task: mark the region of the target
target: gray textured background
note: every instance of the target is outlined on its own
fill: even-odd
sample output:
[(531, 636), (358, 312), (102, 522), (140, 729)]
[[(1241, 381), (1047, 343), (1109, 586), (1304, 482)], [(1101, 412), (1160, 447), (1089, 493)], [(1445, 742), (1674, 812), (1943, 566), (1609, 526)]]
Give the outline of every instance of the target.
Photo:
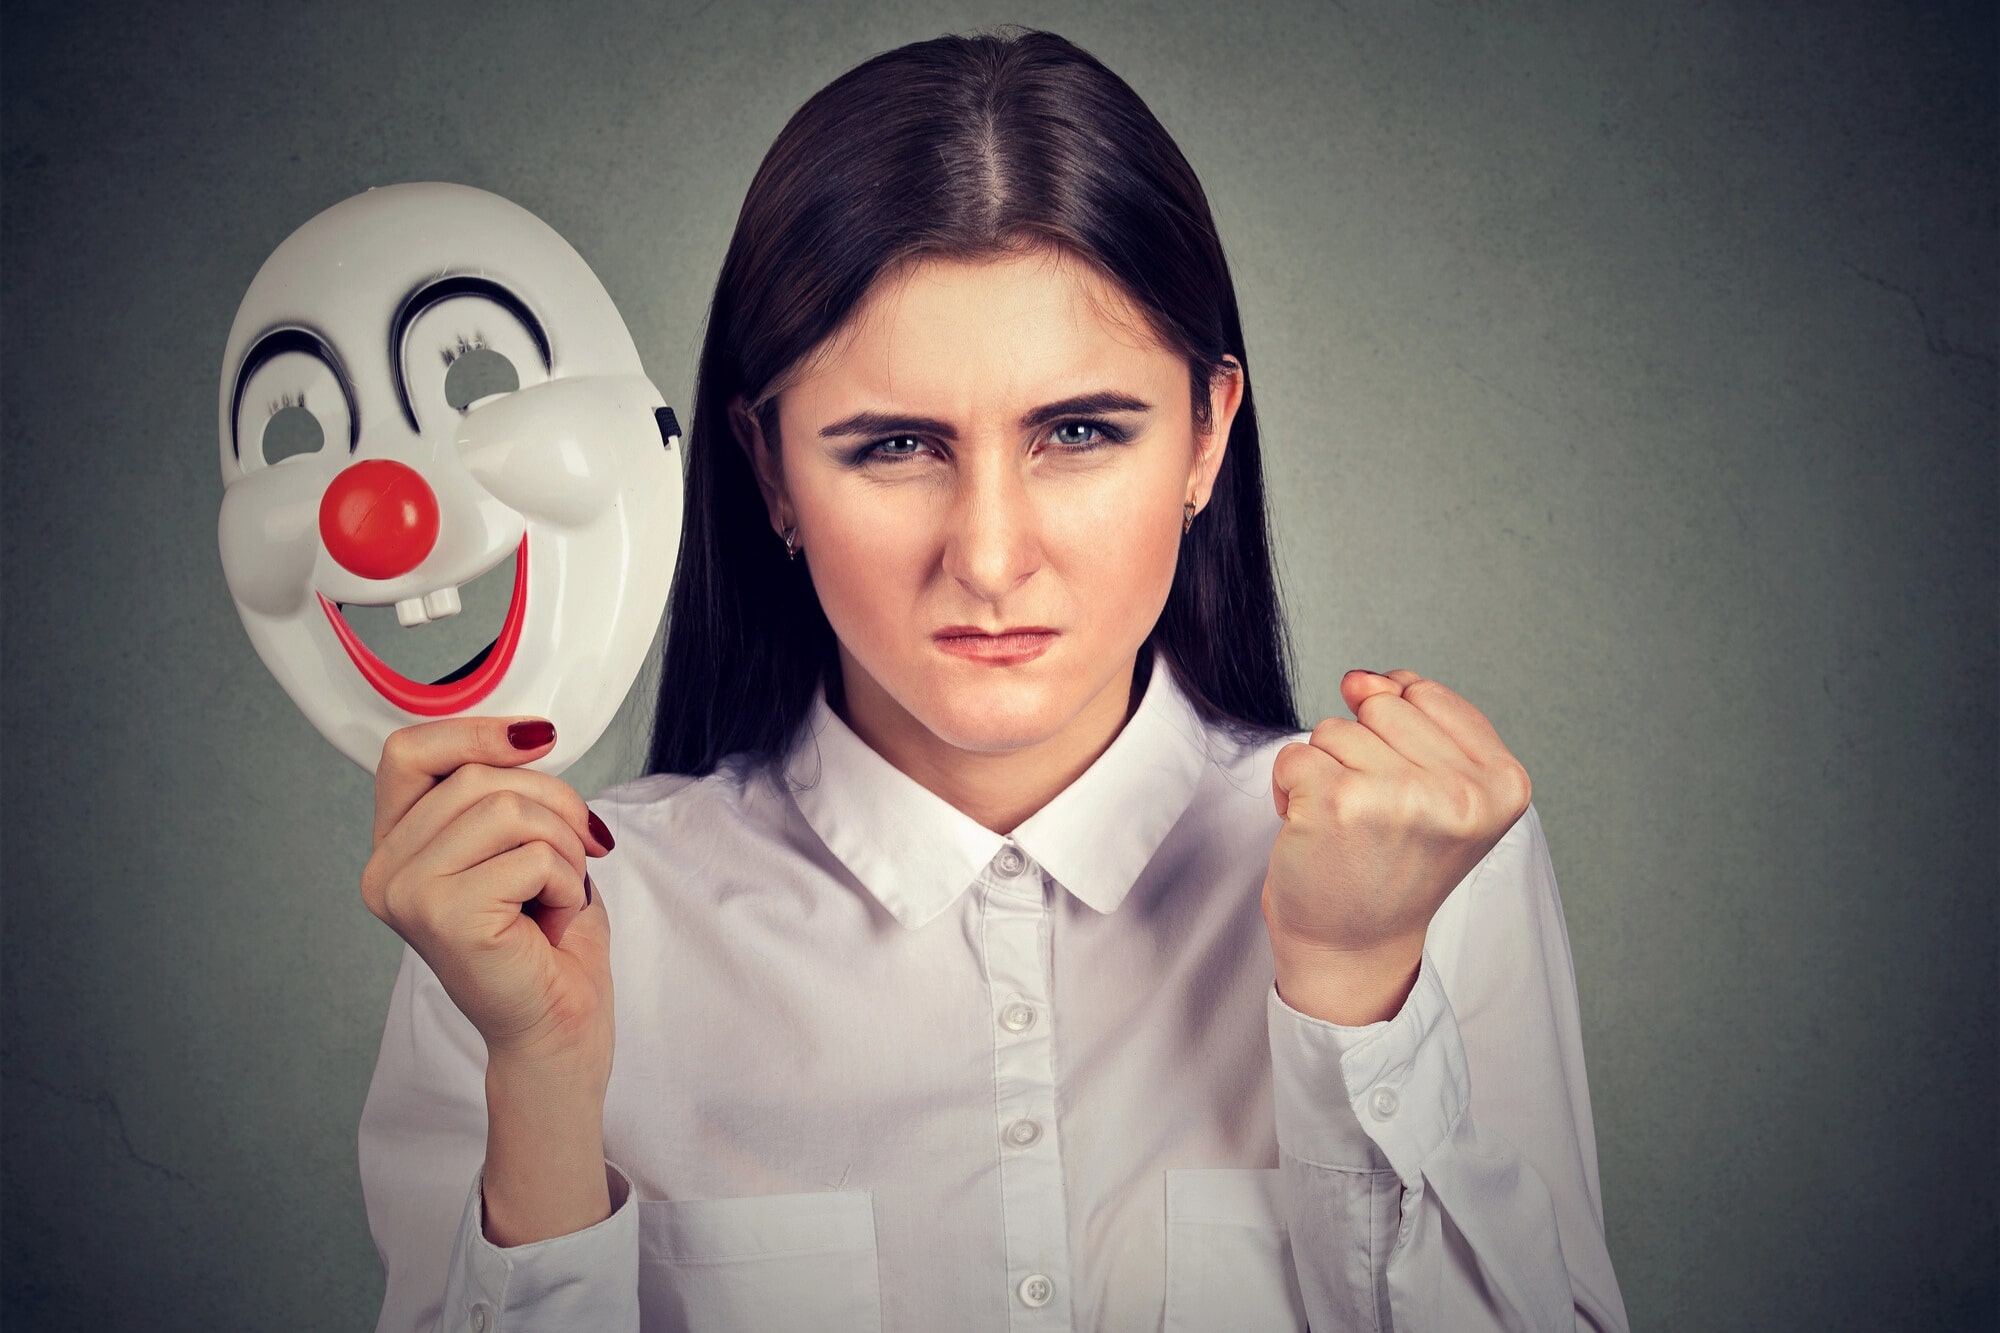
[[(447, 178), (499, 191), (547, 219), (589, 259), (623, 309), (656, 382), (685, 411), (705, 305), (750, 174), (790, 111), (831, 77), (884, 47), (1004, 20), (1054, 27), (1103, 57), (1151, 102), (1207, 185), (1239, 287), (1309, 714), (1339, 714), (1342, 670), (1412, 666), (1483, 706), (1534, 776), (1575, 948), (1612, 1256), (1640, 1329), (1990, 1328), (1996, 1311), (1996, 873), (1995, 30), (1988, 6), (1794, 5), (1087, 4), (539, 5), (425, 2), (400, 6), (8, 4), (3, 24), (5, 802), (4, 1314), (9, 1328), (371, 1328), (381, 1285), (357, 1182), (354, 1139), (400, 944), (359, 902), (372, 790), (299, 716), (250, 649), (219, 572), (215, 397), (223, 335), (254, 268), (293, 226), (368, 184)], [(648, 711), (641, 692), (571, 779), (587, 794), (639, 770)]]

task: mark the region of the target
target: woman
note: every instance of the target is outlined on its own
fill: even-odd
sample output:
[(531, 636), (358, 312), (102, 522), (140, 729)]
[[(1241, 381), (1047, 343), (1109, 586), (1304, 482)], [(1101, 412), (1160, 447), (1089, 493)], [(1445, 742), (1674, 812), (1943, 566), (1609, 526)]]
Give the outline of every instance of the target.
[(1414, 671), (1348, 672), (1341, 692), (1358, 717), (1298, 728), (1269, 553), (1248, 364), (1227, 269), (1200, 186), (1169, 137), (1126, 84), (1062, 38), (1031, 32), (929, 41), (883, 54), (829, 84), (788, 123), (752, 183), (712, 303), (689, 442), (689, 497), (649, 774), (585, 802), (560, 780), (519, 768), (553, 743), (540, 719), (454, 719), (403, 729), (385, 747), (364, 900), (408, 942), (360, 1132), (363, 1184), (388, 1283), (380, 1329), (905, 1329), (1624, 1328), (1605, 1242), (1568, 939), (1527, 777), (1476, 707)]

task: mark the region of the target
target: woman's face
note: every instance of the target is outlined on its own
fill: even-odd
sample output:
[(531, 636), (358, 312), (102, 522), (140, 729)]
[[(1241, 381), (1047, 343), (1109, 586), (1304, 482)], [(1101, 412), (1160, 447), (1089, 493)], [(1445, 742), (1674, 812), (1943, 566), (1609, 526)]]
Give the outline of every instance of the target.
[[(761, 467), (774, 528), (796, 525), (796, 541), (841, 650), (847, 698), (885, 699), (949, 745), (974, 752), (1018, 749), (1056, 737), (1091, 705), (1114, 698), (1121, 725), (1133, 659), (1166, 603), (1181, 540), (1184, 501), (1205, 506), (1242, 390), (1241, 372), (1221, 377), (1212, 391), (1213, 427), (1200, 437), (1191, 418), (1187, 362), (1153, 341), (1138, 311), (1116, 286), (1076, 259), (1040, 251), (979, 262), (924, 260), (877, 283), (845, 327), (779, 396), (780, 464)], [(754, 422), (738, 408), (739, 439), (758, 440)]]

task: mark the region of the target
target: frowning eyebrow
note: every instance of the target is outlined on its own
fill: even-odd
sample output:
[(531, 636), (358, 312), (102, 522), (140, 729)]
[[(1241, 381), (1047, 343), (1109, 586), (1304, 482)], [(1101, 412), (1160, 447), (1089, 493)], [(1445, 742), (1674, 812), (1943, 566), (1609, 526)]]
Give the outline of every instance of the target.
[[(823, 427), (818, 433), (823, 438), (859, 435), (925, 434), (948, 440), (956, 440), (956, 430), (951, 424), (936, 418), (875, 412), (861, 412)], [(1153, 405), (1129, 395), (1114, 391), (1102, 391), (1071, 397), (1034, 408), (1020, 418), (1021, 429), (1028, 429), (1074, 416), (1150, 411)]]

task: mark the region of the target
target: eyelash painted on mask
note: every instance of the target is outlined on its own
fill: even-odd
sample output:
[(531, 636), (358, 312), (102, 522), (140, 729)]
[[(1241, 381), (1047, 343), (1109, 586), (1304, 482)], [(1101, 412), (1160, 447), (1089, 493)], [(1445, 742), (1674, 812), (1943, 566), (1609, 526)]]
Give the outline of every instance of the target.
[(448, 367), (457, 359), (473, 350), (484, 349), (487, 345), (482, 333), (475, 330), (469, 341), (463, 333), (457, 335), (456, 347), (447, 346), (440, 349), (444, 364)]
[(305, 393), (302, 389), (296, 396), (289, 393), (281, 393), (279, 398), (274, 402), (268, 404), (270, 415), (274, 417), (279, 413), (289, 407), (305, 407)]
[[(1077, 426), (1089, 427), (1099, 432), (1101, 438), (1093, 441), (1073, 444), (1057, 443), (1052, 447), (1071, 455), (1090, 453), (1110, 445), (1126, 443), (1129, 438), (1127, 433), (1105, 422), (1093, 419), (1078, 418), (1057, 423), (1050, 432)], [(909, 439), (922, 440), (921, 436), (904, 434), (872, 441), (860, 447), (849, 456), (848, 463), (857, 466), (874, 461), (895, 461), (916, 456), (912, 454), (891, 454), (874, 452), (880, 445), (893, 441)]]

